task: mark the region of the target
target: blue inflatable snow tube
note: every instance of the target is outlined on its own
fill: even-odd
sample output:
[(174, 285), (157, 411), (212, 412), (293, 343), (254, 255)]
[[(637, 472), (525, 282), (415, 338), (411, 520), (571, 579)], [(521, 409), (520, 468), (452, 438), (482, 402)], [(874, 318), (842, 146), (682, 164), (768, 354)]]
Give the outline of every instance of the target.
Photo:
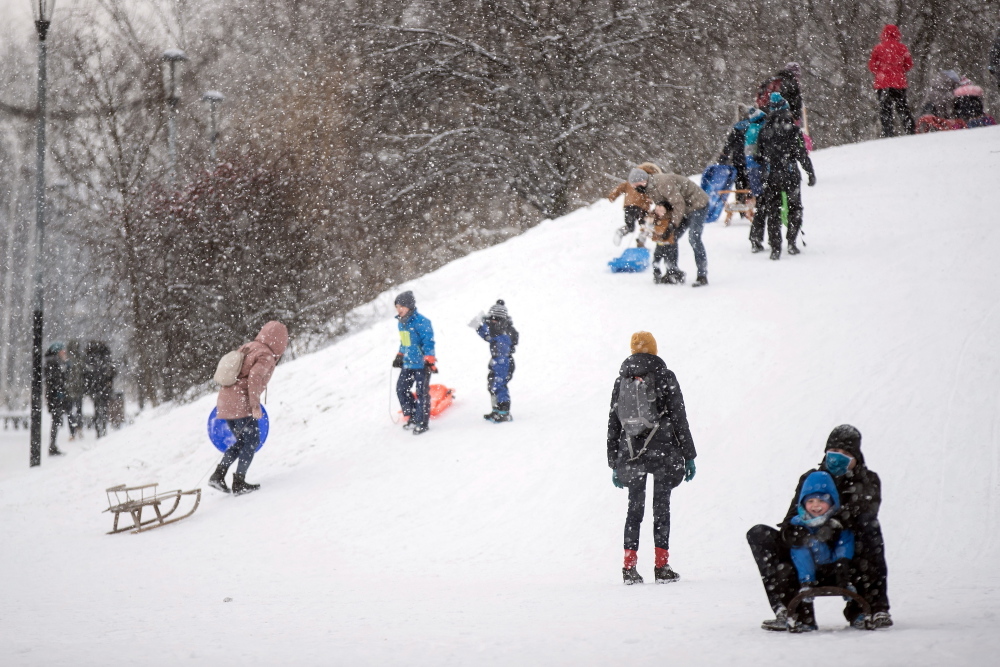
[[(209, 438), (216, 449), (223, 453), (235, 443), (236, 439), (225, 420), (217, 419), (217, 408), (213, 408), (209, 416), (207, 425)], [(268, 414), (263, 404), (261, 406), (262, 414), (262, 418), (258, 420), (258, 424), (260, 435), (260, 443), (255, 451), (259, 451), (266, 439), (269, 431), (269, 421)]]

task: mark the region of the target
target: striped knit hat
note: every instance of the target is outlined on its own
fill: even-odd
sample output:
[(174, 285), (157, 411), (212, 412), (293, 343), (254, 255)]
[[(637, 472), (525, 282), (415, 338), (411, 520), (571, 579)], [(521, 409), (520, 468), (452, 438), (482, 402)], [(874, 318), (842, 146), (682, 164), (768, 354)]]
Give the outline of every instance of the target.
[(494, 305), (490, 307), (488, 314), (489, 318), (493, 319), (504, 320), (509, 319), (509, 314), (507, 309), (503, 300), (499, 299)]

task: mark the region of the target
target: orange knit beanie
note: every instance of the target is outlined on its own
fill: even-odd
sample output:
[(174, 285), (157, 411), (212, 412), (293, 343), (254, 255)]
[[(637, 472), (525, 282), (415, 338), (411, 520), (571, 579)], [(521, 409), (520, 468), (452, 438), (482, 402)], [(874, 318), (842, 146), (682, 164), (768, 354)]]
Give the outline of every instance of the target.
[(641, 331), (633, 334), (630, 342), (631, 350), (632, 354), (645, 353), (657, 355), (657, 345), (652, 333)]

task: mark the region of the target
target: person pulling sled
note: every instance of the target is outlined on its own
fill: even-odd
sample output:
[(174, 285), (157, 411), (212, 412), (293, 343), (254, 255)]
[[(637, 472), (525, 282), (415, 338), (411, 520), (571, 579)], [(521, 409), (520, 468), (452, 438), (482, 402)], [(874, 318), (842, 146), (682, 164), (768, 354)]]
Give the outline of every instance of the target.
[(696, 453), (687, 420), (683, 397), (676, 377), (657, 354), (656, 339), (648, 331), (632, 334), (630, 345), (632, 354), (623, 363), (613, 388), (607, 438), (607, 462), (613, 471), (612, 482), (618, 488), (628, 488), (628, 507), (624, 533), (624, 559), (622, 574), (625, 585), (644, 583), (637, 570), (640, 527), (644, 517), (647, 475), (653, 475), (654, 544), (655, 548), (654, 576), (657, 583), (676, 582), (681, 577), (669, 566), (670, 495), (673, 488), (694, 478)]
[[(397, 313), (400, 347), (392, 365), (401, 369), (396, 388), (398, 398), (404, 417), (404, 429), (410, 429), (415, 436), (428, 431), (431, 405), (430, 390), (430, 374), (437, 373), (433, 327), (428, 318), (417, 312), (415, 298), (412, 291), (405, 291), (397, 296), (394, 302)], [(415, 386), (416, 398), (410, 391)]]
[(496, 423), (512, 421), (510, 410), (510, 396), (508, 386), (515, 369), (513, 354), (519, 341), (519, 335), (510, 318), (505, 302), (501, 299), (491, 306), (487, 314), (480, 313), (469, 325), (476, 330), (478, 335), (489, 343), (491, 355), (487, 382), (491, 399), (492, 411), (484, 415), (484, 419)]

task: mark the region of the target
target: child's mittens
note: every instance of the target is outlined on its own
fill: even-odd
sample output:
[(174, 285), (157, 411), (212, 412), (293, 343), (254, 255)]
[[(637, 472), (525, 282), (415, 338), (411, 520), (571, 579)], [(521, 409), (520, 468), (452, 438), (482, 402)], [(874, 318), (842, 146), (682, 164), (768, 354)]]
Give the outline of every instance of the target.
[(481, 326), (486, 317), (484, 312), (480, 311), (468, 324), (469, 327), (476, 330)]

